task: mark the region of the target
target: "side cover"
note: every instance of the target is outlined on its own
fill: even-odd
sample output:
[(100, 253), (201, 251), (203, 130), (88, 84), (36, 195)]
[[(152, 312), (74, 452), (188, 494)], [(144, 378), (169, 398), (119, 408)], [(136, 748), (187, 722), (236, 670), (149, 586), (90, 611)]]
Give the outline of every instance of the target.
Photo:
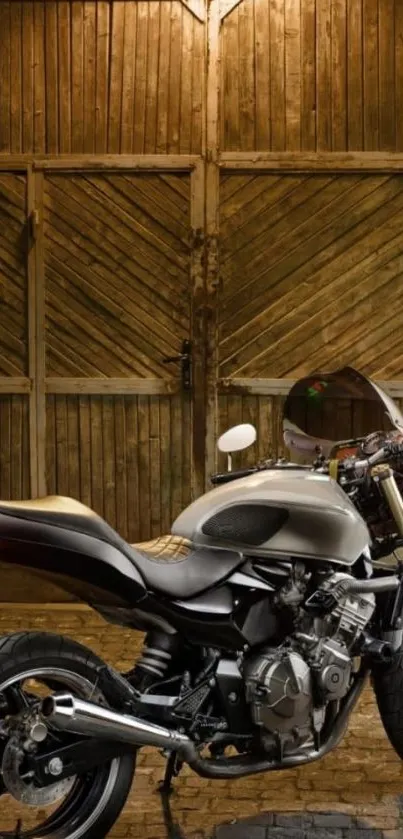
[(335, 481), (327, 476), (305, 470), (280, 468), (268, 470), (219, 486), (198, 499), (182, 512), (173, 524), (172, 533), (187, 538), (197, 545), (238, 550), (250, 555), (289, 556), (312, 558), (350, 565), (356, 561), (371, 541), (367, 526), (346, 495)]

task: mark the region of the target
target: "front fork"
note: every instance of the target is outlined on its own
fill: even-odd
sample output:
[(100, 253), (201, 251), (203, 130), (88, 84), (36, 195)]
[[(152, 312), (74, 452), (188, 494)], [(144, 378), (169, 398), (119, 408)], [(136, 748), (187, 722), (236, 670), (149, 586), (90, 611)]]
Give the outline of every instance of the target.
[[(398, 588), (387, 598), (386, 607), (382, 617), (381, 638), (390, 644), (393, 650), (396, 651), (401, 648), (403, 641), (403, 562), (399, 561), (397, 571), (400, 582)], [(387, 503), (395, 521), (399, 535), (403, 540), (403, 501), (392, 470), (388, 464), (380, 464), (373, 467), (372, 472), (372, 477), (379, 487)]]

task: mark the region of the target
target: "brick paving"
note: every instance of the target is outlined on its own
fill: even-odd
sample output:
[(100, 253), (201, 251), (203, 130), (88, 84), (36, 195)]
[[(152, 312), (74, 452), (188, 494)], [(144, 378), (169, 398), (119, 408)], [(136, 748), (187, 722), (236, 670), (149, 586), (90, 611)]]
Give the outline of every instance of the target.
[[(145, 750), (140, 753), (134, 787), (121, 818), (110, 835), (110, 839), (284, 839), (380, 839), (403, 839), (403, 765), (390, 747), (383, 731), (369, 687), (365, 692), (352, 719), (346, 736), (339, 748), (319, 763), (299, 769), (263, 775), (231, 782), (202, 780), (186, 768), (177, 780), (171, 803), (171, 826), (167, 829), (159, 796), (155, 788), (163, 775), (164, 762), (156, 750)], [(109, 662), (123, 669), (131, 667), (141, 645), (141, 636), (136, 633), (109, 626), (93, 612), (79, 608), (48, 610), (42, 604), (36, 609), (8, 605), (0, 608), (0, 634), (23, 629), (44, 629), (69, 635), (92, 649)], [(0, 800), (0, 829), (9, 829), (4, 801)]]

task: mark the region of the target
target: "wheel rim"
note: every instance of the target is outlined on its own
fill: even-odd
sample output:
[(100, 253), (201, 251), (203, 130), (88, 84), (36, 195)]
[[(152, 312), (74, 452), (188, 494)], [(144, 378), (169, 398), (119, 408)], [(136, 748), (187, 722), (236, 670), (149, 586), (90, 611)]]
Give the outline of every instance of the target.
[[(81, 839), (95, 823), (105, 809), (112, 795), (120, 767), (121, 759), (117, 758), (83, 776), (77, 777), (72, 787), (56, 809), (39, 824), (19, 834), (20, 839), (44, 839), (51, 835), (53, 839)], [(45, 685), (55, 683), (58, 689), (69, 689), (80, 698), (105, 702), (96, 685), (84, 676), (59, 667), (39, 667), (25, 670), (0, 684), (0, 695), (10, 688), (21, 688), (29, 679)], [(1, 839), (15, 839), (15, 827), (12, 831), (1, 832)]]

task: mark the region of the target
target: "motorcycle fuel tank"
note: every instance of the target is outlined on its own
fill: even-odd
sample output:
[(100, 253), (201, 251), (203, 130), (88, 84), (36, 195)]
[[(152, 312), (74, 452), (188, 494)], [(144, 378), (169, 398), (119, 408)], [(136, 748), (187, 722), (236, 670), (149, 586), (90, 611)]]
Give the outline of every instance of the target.
[(178, 516), (172, 527), (173, 534), (187, 538), (195, 544), (218, 548), (235, 550), (249, 555), (309, 558), (352, 565), (372, 541), (366, 524), (337, 482), (325, 475), (301, 469), (285, 469), (277, 468), (262, 471), (217, 487), (196, 500)]

